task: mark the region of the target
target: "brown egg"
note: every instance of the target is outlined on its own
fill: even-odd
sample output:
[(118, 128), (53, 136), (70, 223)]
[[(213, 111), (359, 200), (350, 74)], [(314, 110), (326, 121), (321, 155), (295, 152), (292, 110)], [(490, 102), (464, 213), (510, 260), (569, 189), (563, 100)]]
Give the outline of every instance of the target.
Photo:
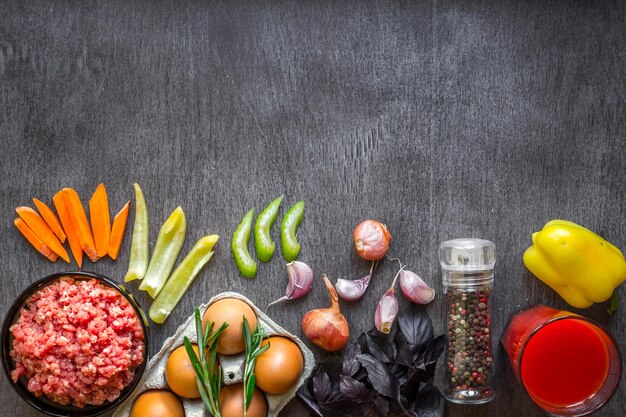
[(228, 327), (221, 333), (218, 342), (217, 352), (221, 354), (229, 355), (241, 353), (245, 350), (242, 327), (244, 315), (248, 321), (251, 331), (253, 331), (257, 324), (257, 319), (256, 315), (250, 306), (246, 303), (240, 300), (232, 298), (225, 298), (215, 302), (208, 307), (203, 317), (203, 326), (208, 320), (214, 323), (214, 330), (217, 330), (224, 323), (228, 323)]
[(288, 338), (274, 336), (263, 341), (263, 345), (270, 344), (269, 349), (257, 358), (255, 369), (256, 385), (265, 392), (271, 394), (281, 394), (287, 391), (295, 385), (298, 381), (302, 372), (304, 363), (302, 354), (300, 349), (295, 342)]
[[(173, 392), (182, 397), (192, 399), (199, 398), (200, 396), (195, 378), (196, 374), (188, 355), (184, 345), (177, 348), (171, 353), (166, 362), (165, 373), (166, 380), (168, 385)], [(194, 343), (193, 348), (198, 356), (198, 347)]]
[[(221, 388), (219, 403), (222, 417), (243, 417), (243, 383), (236, 383), (238, 384), (226, 385)], [(267, 413), (267, 403), (264, 395), (256, 386), (255, 388), (250, 405), (247, 411), (247, 417), (265, 417)]]
[(133, 405), (130, 413), (130, 417), (185, 417), (185, 414), (183, 406), (179, 398), (171, 392), (166, 390), (151, 390), (145, 392), (139, 396)]

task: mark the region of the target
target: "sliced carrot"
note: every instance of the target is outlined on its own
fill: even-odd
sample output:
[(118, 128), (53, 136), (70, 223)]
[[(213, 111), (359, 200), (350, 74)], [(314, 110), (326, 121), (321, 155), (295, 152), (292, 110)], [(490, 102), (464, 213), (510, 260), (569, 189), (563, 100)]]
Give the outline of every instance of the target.
[(93, 235), (85, 212), (81, 202), (79, 196), (75, 190), (71, 188), (65, 188), (62, 190), (64, 199), (72, 220), (72, 223), (76, 232), (82, 249), (92, 262), (96, 263), (99, 259), (95, 246)]
[(106, 255), (108, 250), (111, 228), (108, 199), (105, 186), (101, 182), (89, 201), (91, 225), (96, 249), (98, 257), (102, 257)]
[(114, 260), (117, 258), (122, 242), (125, 232), (126, 226), (129, 210), (130, 204), (129, 200), (118, 213), (115, 217), (112, 226), (108, 248), (108, 255)]
[(69, 263), (69, 256), (67, 252), (52, 230), (38, 213), (32, 208), (24, 206), (20, 206), (15, 209), (17, 213), (24, 222), (44, 243), (47, 246), (64, 260)]
[(14, 224), (22, 234), (36, 250), (51, 261), (56, 262), (59, 256), (47, 246), (28, 226), (21, 218), (14, 219)]
[(66, 239), (66, 235), (63, 230), (62, 226), (52, 210), (43, 202), (35, 198), (32, 199), (34, 203), (42, 217), (55, 234), (59, 239), (61, 243), (64, 243)]
[(59, 190), (53, 197), (53, 202), (66, 235), (70, 246), (71, 251), (77, 264), (79, 269), (82, 267), (83, 253), (78, 237), (73, 225), (72, 220), (63, 196), (63, 192)]

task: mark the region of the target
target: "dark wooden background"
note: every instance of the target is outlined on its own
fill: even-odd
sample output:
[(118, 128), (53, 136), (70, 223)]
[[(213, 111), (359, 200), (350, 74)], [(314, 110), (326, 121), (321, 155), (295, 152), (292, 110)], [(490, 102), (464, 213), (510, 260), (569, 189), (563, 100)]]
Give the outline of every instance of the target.
[[(100, 181), (107, 185), (113, 212), (132, 196), (132, 182), (140, 182), (149, 206), (152, 245), (161, 223), (178, 204), (186, 210), (188, 225), (184, 253), (204, 234), (219, 233), (217, 253), (164, 326), (151, 325), (152, 354), (200, 302), (223, 290), (240, 291), (261, 306), (282, 295), (287, 279), (280, 254), (260, 269), (257, 280), (246, 280), (237, 274), (229, 249), (230, 234), (249, 207), (260, 208), (283, 192), (289, 205), (302, 197), (306, 202), (306, 216), (299, 233), (303, 246), (300, 259), (332, 277), (361, 277), (370, 267), (355, 255), (350, 239), (354, 226), (365, 217), (385, 221), (394, 235), (390, 255), (398, 256), (436, 288), (440, 296), (428, 307), (439, 333), (444, 329), (437, 247), (448, 238), (472, 236), (491, 239), (497, 244), (497, 289), (494, 299), (494, 333), (499, 337), (511, 311), (537, 302), (565, 309), (566, 303), (526, 271), (521, 258), (532, 233), (552, 218), (566, 218), (585, 225), (626, 249), (626, 103), (626, 3), (569, 1), (435, 1), (425, 2), (327, 1), (305, 2), (113, 1), (92, 2), (3, 1), (0, 5), (0, 136), (2, 143), (0, 175), (0, 312), (30, 283), (47, 274), (74, 268), (45, 261), (13, 228), (14, 208), (36, 197), (48, 202), (60, 187), (74, 186), (86, 201)], [(519, 389), (498, 345), (498, 397), (492, 404), (471, 407), (447, 406), (449, 417), (525, 417), (542, 415)], [(390, 283), (396, 265), (385, 264), (362, 301), (342, 305), (354, 335), (372, 327), (375, 303)], [(299, 336), (302, 313), (328, 304), (328, 295), (318, 280), (308, 298), (273, 308), (270, 315)], [(7, 379), (0, 378), (0, 416), (37, 416), (10, 388)], [(609, 327), (626, 353), (625, 307), (611, 319), (601, 304), (582, 312)], [(127, 267), (130, 238), (127, 234), (118, 262), (87, 263), (83, 267), (121, 280)], [(613, 417), (625, 413), (626, 383), (622, 383), (617, 395), (598, 416)], [(281, 416), (303, 415), (303, 407), (294, 399)], [(147, 299), (134, 282), (129, 288), (148, 307)]]

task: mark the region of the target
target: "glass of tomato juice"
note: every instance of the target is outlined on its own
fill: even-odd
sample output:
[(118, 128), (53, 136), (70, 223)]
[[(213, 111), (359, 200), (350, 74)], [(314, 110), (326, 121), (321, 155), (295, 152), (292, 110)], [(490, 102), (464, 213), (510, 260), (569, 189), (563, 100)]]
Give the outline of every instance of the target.
[(611, 397), (618, 387), (621, 376), (621, 357), (617, 344), (610, 334), (599, 325), (591, 320), (576, 314), (539, 305), (515, 314), (511, 319), (502, 338), (502, 343), (507, 353), (514, 372), (520, 384), (535, 403), (546, 412), (554, 416), (577, 417), (590, 414), (601, 408)]

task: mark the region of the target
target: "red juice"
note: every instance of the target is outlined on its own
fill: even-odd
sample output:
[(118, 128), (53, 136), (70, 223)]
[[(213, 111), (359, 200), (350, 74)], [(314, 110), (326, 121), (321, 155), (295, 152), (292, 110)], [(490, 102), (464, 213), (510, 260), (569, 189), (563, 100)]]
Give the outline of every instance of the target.
[(566, 406), (582, 402), (592, 397), (603, 385), (608, 373), (609, 365), (609, 353), (603, 336), (590, 324), (581, 320), (556, 320), (542, 327), (528, 342), (525, 348), (521, 365), (521, 378), (528, 393), (535, 400), (558, 407)]
[(568, 417), (577, 417), (589, 414), (601, 408), (615, 392), (621, 378), (621, 357), (615, 340), (600, 326), (587, 318), (565, 311), (543, 306), (536, 306), (513, 315), (501, 339), (502, 344), (507, 353), (515, 375), (533, 401), (542, 409), (552, 415)]

